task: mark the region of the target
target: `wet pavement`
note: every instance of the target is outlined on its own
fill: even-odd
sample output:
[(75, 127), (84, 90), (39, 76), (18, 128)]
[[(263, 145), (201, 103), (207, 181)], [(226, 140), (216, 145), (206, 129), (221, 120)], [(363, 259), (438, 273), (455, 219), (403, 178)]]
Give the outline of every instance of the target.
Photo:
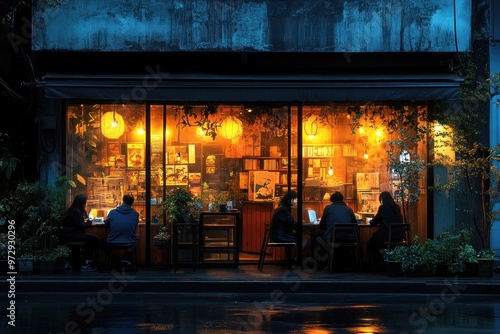
[(16, 333), (315, 333), (451, 333), (498, 333), (500, 329), (500, 303), (497, 297), (460, 296), (444, 298), (438, 295), (425, 296), (400, 294), (396, 295), (370, 294), (353, 296), (348, 294), (225, 294), (121, 293), (108, 298), (96, 292), (92, 294), (21, 294), (18, 298), (18, 313)]
[[(240, 332), (265, 333), (500, 333), (500, 273), (491, 278), (467, 277), (388, 277), (386, 273), (361, 273), (350, 272), (330, 273), (324, 270), (308, 270), (278, 266), (266, 266), (261, 273), (254, 265), (243, 265), (238, 268), (199, 268), (194, 272), (190, 267), (180, 270), (139, 268), (138, 272), (108, 272), (68, 273), (61, 275), (16, 275), (15, 280), (15, 298), (6, 298), (15, 302), (15, 328), (8, 325), (9, 317), (2, 317), (0, 323), (3, 333), (235, 333)], [(0, 282), (5, 297), (12, 286), (6, 279)], [(4, 311), (8, 304), (2, 302)]]

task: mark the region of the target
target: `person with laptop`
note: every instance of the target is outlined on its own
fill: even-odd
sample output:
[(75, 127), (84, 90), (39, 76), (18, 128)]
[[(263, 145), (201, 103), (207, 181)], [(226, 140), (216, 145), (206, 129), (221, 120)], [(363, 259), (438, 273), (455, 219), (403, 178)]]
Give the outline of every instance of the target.
[[(335, 224), (346, 224), (350, 223), (357, 224), (357, 220), (353, 211), (343, 200), (343, 196), (340, 192), (336, 191), (331, 194), (330, 199), (330, 203), (324, 207), (322, 216), (320, 220), (320, 229), (325, 231), (323, 237), (324, 241), (329, 242), (331, 241), (334, 227)], [(355, 237), (351, 235), (336, 235), (336, 240), (351, 240)]]
[[(343, 195), (340, 192), (336, 191), (330, 195), (330, 203), (325, 206), (320, 222), (320, 229), (325, 231), (323, 235), (323, 240), (328, 247), (331, 247), (331, 243), (334, 242), (333, 237), (334, 228), (335, 224), (357, 224), (356, 218), (353, 211), (344, 201)], [(350, 242), (356, 240), (356, 236), (348, 232), (344, 231), (340, 232), (336, 231), (335, 238), (335, 242), (340, 242), (345, 241)], [(349, 258), (342, 249), (340, 249), (334, 253), (336, 258), (339, 258), (334, 263), (342, 265), (346, 265)], [(326, 249), (323, 251), (330, 253), (330, 249)]]
[[(107, 244), (119, 243), (121, 244), (130, 243), (131, 245), (125, 252), (121, 263), (128, 266), (132, 265), (132, 256), (139, 242), (139, 238), (136, 233), (136, 231), (139, 221), (139, 214), (132, 207), (135, 198), (129, 194), (123, 196), (121, 205), (110, 211), (107, 217), (104, 221), (105, 226), (109, 228), (109, 231), (106, 240)], [(113, 256), (110, 253), (110, 249), (106, 249), (108, 256)]]

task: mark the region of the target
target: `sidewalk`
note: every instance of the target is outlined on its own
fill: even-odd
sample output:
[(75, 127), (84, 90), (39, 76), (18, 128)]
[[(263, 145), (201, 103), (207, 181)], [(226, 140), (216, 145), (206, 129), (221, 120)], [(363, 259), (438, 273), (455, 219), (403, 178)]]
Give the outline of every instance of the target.
[[(61, 275), (15, 275), (15, 293), (58, 292), (96, 292), (105, 289), (118, 289), (129, 292), (188, 293), (264, 293), (276, 291), (283, 293), (346, 293), (350, 294), (361, 293), (438, 294), (447, 293), (500, 295), (500, 274), (496, 273), (493, 278), (469, 277), (388, 277), (385, 272), (376, 273), (338, 272), (331, 273), (326, 270), (289, 269), (283, 266), (265, 265), (261, 273), (255, 265), (245, 264), (235, 268), (197, 268), (195, 272), (190, 268), (182, 268), (175, 271), (171, 269), (138, 268), (137, 272), (126, 271), (118, 272), (103, 271), (76, 273), (69, 272)], [(9, 282), (3, 278), (0, 284), (2, 291), (9, 291)]]

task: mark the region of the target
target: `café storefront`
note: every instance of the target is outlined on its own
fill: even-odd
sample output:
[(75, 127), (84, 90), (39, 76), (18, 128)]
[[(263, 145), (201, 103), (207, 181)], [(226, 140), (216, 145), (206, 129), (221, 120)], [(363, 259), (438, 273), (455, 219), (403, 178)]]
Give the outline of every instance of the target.
[[(395, 192), (393, 177), (388, 167), (387, 142), (401, 135), (384, 128), (384, 121), (407, 108), (418, 108), (432, 114), (433, 101), (457, 100), (461, 79), (455, 76), (434, 74), (342, 75), (288, 73), (276, 75), (164, 73), (150, 69), (143, 75), (101, 75), (48, 73), (40, 84), (46, 104), (61, 109), (62, 149), (60, 158), (61, 172), (77, 184), (70, 197), (83, 192), (88, 198), (87, 210), (92, 210), (94, 217), (105, 218), (108, 211), (120, 203), (123, 194), (132, 193), (136, 199), (134, 207), (140, 214), (138, 265), (153, 264), (153, 237), (163, 223), (155, 214), (166, 193), (175, 188), (184, 187), (199, 195), (207, 191), (213, 195), (225, 193), (228, 200), (241, 199), (233, 205), (237, 211), (228, 213), (234, 227), (213, 233), (228, 246), (212, 252), (204, 251), (204, 232), (200, 230), (199, 261), (203, 265), (222, 264), (236, 265), (246, 260), (240, 254), (258, 254), (265, 227), (280, 196), (288, 189), (296, 189), (299, 194), (299, 206), (295, 214), (298, 220), (308, 224), (310, 209), (320, 217), (332, 191), (339, 190), (364, 225), (374, 215), (378, 206), (378, 194), (385, 190)], [(411, 211), (412, 231), (423, 238), (427, 235), (428, 207), (427, 192), (423, 191), (421, 198)], [(423, 160), (427, 159), (429, 141), (425, 141), (414, 148)], [(429, 176), (424, 172), (422, 190), (426, 187)], [(277, 259), (283, 254), (273, 254)]]

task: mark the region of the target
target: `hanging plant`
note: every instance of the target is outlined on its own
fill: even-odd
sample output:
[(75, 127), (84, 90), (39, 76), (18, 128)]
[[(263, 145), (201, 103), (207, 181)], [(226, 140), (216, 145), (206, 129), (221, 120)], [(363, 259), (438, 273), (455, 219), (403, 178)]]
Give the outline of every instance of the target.
[(216, 115), (218, 114), (219, 105), (211, 103), (201, 108), (201, 112), (197, 112), (192, 105), (186, 105), (177, 108), (175, 114), (175, 118), (183, 128), (187, 126), (196, 126), (202, 129), (205, 136), (208, 136), (215, 140), (218, 130), (221, 126), (223, 119), (216, 119)]
[(281, 135), (285, 135), (288, 128), (288, 107), (282, 106), (272, 107), (274, 106), (267, 106), (263, 107), (259, 106), (245, 106), (243, 112), (238, 116), (244, 125), (250, 128), (254, 127), (261, 132), (265, 132), (280, 133)]

